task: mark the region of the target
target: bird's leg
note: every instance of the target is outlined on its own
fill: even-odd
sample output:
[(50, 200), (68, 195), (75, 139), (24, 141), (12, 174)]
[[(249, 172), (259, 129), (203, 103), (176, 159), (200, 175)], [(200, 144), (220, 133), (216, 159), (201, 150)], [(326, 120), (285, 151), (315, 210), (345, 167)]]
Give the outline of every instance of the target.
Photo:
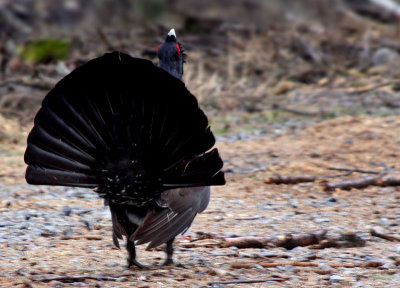
[(142, 269), (148, 268), (148, 267), (140, 263), (136, 260), (136, 255), (135, 246), (134, 242), (129, 240), (129, 237), (127, 240), (126, 248), (128, 252), (128, 260), (127, 258), (128, 264), (128, 268), (131, 268), (132, 266), (136, 266)]
[(173, 243), (175, 238), (173, 238), (166, 242), (165, 253), (166, 251), (166, 257), (167, 257), (165, 261), (164, 261), (162, 265), (170, 265), (174, 264), (173, 257), (172, 259), (173, 253)]

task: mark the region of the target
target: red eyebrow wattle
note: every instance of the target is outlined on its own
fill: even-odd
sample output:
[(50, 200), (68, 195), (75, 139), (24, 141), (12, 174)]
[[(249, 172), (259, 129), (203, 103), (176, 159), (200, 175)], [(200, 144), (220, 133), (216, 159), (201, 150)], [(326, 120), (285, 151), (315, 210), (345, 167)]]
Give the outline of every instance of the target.
[(179, 57), (181, 53), (180, 49), (179, 44), (176, 44), (178, 55)]

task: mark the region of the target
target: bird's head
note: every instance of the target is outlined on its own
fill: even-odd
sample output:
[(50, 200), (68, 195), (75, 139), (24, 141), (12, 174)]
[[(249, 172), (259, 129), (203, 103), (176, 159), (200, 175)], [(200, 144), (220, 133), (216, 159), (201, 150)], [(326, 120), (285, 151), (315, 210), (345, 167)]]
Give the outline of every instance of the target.
[(182, 79), (184, 58), (185, 57), (182, 45), (177, 41), (175, 31), (174, 29), (171, 29), (168, 34), (166, 38), (165, 42), (158, 47), (157, 52), (159, 60), (158, 66), (166, 71), (173, 76), (181, 80)]

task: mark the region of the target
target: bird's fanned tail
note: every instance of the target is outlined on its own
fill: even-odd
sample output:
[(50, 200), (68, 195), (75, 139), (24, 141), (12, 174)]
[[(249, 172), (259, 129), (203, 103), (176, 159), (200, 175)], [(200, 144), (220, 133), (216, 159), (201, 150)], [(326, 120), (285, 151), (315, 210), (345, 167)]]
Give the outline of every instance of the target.
[(28, 145), (24, 157), (27, 164), (26, 179), (29, 184), (52, 185), (93, 188), (110, 206), (113, 225), (113, 242), (119, 248), (118, 240), (124, 235), (128, 238), (128, 251), (134, 264), (135, 251), (129, 241), (139, 244), (150, 242), (149, 248), (155, 247), (172, 239), (189, 228), (195, 216), (206, 208), (210, 195), (210, 185), (223, 185), (225, 181), (222, 169), (223, 163), (216, 148), (213, 149), (215, 139), (210, 129), (207, 118), (200, 108), (196, 99), (186, 88), (183, 82), (146, 60), (134, 58), (119, 52), (113, 52), (90, 61), (75, 70), (59, 82), (46, 96), (34, 121), (34, 126), (28, 137)]
[(185, 87), (183, 83), (157, 67), (147, 60), (137, 59), (118, 52), (114, 52), (93, 60), (78, 68), (58, 83), (44, 99), (42, 106), (34, 121), (35, 125), (29, 136), (25, 159), (27, 164), (26, 179), (30, 184), (43, 184), (88, 187), (96, 187), (101, 196), (116, 202), (136, 201), (135, 195), (145, 201), (150, 190), (159, 194), (168, 189), (174, 188), (223, 184), (222, 162), (216, 149), (208, 152), (216, 142), (208, 126), (207, 118), (198, 106), (197, 100)]

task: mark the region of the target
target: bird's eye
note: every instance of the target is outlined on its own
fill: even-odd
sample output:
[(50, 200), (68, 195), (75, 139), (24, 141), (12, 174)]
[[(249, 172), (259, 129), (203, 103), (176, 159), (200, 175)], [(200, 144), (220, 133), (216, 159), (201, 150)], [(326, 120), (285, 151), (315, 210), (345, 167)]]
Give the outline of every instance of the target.
[(179, 44), (176, 44), (178, 59), (181, 55), (181, 52)]

